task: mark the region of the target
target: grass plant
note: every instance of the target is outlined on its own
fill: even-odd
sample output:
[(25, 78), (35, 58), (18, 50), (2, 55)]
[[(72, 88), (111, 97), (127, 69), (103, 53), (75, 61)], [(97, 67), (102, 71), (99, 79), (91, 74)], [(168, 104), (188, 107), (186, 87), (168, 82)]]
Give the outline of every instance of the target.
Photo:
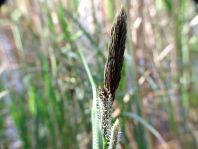
[[(196, 21), (197, 15), (194, 4), (190, 1), (184, 0), (161, 0), (157, 1), (149, 0), (128, 0), (124, 1), (102, 0), (75, 0), (71, 1), (59, 0), (30, 0), (28, 1), (10, 1), (0, 6), (0, 149), (8, 148), (41, 149), (45, 148), (54, 149), (105, 149), (114, 148), (137, 149), (174, 148), (186, 148), (193, 149), (198, 148), (197, 124), (198, 106), (197, 97), (197, 73), (198, 41), (196, 31)], [(120, 9), (121, 3), (125, 9)]]

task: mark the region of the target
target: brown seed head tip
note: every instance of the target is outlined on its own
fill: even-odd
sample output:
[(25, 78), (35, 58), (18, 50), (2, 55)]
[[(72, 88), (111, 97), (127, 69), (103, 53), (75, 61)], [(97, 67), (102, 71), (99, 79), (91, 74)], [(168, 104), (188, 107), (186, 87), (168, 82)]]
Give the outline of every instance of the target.
[(121, 72), (123, 61), (123, 57), (125, 48), (126, 34), (127, 29), (126, 28), (126, 13), (123, 7), (122, 7), (121, 11), (118, 14), (113, 24), (111, 29), (111, 33), (110, 40), (108, 46), (109, 53), (108, 54), (108, 58), (105, 66), (104, 77), (104, 86), (109, 90), (112, 95), (114, 95), (117, 88), (119, 84), (119, 82), (121, 78)]
[(118, 13), (118, 17), (119, 16), (126, 21), (127, 16), (126, 13), (126, 12), (123, 6), (122, 5), (120, 12)]

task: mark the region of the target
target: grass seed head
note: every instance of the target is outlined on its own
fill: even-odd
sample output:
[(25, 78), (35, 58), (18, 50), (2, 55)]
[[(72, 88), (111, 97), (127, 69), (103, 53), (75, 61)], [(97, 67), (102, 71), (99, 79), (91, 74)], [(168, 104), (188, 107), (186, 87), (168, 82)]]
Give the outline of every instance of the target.
[(104, 85), (110, 92), (113, 97), (117, 88), (118, 88), (119, 82), (121, 78), (121, 72), (123, 61), (123, 57), (125, 48), (126, 34), (127, 29), (126, 24), (126, 19), (127, 17), (124, 9), (123, 7), (117, 16), (114, 22), (111, 30), (110, 41), (108, 45), (108, 48), (109, 52), (107, 61), (105, 66), (104, 77)]

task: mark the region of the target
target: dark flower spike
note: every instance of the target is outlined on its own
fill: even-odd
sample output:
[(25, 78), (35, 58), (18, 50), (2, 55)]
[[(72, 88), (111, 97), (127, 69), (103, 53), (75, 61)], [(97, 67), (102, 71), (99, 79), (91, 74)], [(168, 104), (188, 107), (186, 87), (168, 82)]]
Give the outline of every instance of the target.
[(100, 124), (101, 131), (103, 136), (103, 145), (104, 149), (112, 149), (116, 148), (118, 141), (119, 121), (117, 120), (113, 126), (113, 128), (111, 124), (112, 118), (111, 116), (112, 112), (112, 105), (113, 103), (116, 90), (118, 88), (119, 82), (121, 78), (121, 72), (123, 61), (123, 57), (125, 48), (126, 34), (126, 14), (124, 9), (123, 7), (117, 16), (114, 22), (111, 30), (110, 41), (108, 47), (108, 58), (105, 66), (104, 75), (104, 86), (102, 86), (98, 91), (97, 108), (98, 117)]
[(110, 92), (110, 94), (114, 97), (116, 89), (118, 88), (119, 82), (121, 78), (121, 72), (123, 61), (123, 57), (125, 48), (126, 34), (127, 29), (126, 24), (126, 19), (127, 17), (124, 9), (123, 7), (117, 16), (116, 19), (113, 24), (111, 31), (110, 40), (108, 47), (109, 52), (107, 61), (105, 66), (104, 77), (104, 88), (107, 88)]

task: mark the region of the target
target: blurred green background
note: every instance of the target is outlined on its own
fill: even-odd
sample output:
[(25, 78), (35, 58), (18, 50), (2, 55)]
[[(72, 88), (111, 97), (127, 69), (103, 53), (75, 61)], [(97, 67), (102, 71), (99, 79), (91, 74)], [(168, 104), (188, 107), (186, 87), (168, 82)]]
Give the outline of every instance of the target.
[(0, 132), (0, 149), (30, 149), (92, 149), (92, 131), (91, 116), (92, 98), (94, 90), (94, 85), (98, 88), (103, 82), (103, 72), (107, 54), (107, 48), (110, 30), (113, 20), (123, 4), (128, 16), (127, 21), (128, 27), (126, 49), (122, 77), (113, 107), (113, 118), (119, 117), (121, 122), (120, 137), (120, 148), (133, 149), (161, 149), (165, 148), (176, 149), (198, 149), (198, 65), (198, 16), (196, 12), (196, 4), (190, 0), (94, 0), (8, 0), (8, 2), (0, 8)]

